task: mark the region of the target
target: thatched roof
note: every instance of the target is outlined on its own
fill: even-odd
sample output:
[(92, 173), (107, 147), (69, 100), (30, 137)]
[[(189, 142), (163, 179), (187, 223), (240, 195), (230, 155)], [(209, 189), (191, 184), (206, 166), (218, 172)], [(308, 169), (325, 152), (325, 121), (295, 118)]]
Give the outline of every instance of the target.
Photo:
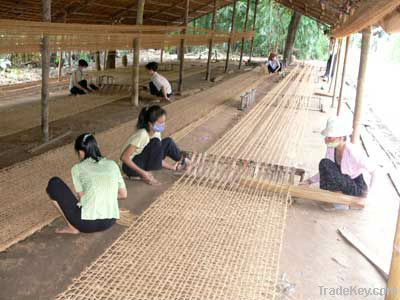
[[(136, 20), (136, 14), (137, 0), (52, 0), (52, 22), (82, 23), (103, 24), (121, 23), (124, 24), (135, 24)], [(186, 0), (148, 0), (145, 2), (144, 19), (144, 24), (149, 25), (165, 25), (182, 23), (182, 19), (185, 9)], [(0, 19), (8, 19), (32, 21), (41, 21), (41, 0), (0, 0)], [(210, 13), (213, 9), (213, 0), (190, 0), (190, 9), (189, 14), (190, 18), (195, 18)], [(231, 0), (218, 0), (218, 7), (223, 7), (234, 2)]]
[[(400, 4), (400, 0), (275, 0), (275, 1), (304, 15), (331, 26), (337, 37), (361, 30), (367, 26), (376, 24), (393, 12)], [(52, 0), (51, 6), (52, 22), (104, 24), (136, 24), (136, 14), (137, 0)], [(177, 25), (183, 22), (186, 0), (145, 0), (144, 25)], [(7, 19), (31, 21), (41, 21), (41, 0), (0, 0), (0, 19)], [(190, 0), (189, 19), (193, 19), (212, 12), (214, 0)], [(232, 4), (234, 0), (217, 0), (218, 8)]]

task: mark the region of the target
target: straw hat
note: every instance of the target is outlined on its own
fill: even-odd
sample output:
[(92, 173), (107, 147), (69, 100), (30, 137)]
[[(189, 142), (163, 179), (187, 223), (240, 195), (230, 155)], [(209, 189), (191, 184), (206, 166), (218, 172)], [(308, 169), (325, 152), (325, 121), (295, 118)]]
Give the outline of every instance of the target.
[(345, 119), (340, 117), (334, 116), (335, 117), (330, 117), (327, 121), (325, 129), (321, 131), (321, 134), (326, 137), (339, 137), (348, 136), (352, 133), (353, 129), (349, 121)]

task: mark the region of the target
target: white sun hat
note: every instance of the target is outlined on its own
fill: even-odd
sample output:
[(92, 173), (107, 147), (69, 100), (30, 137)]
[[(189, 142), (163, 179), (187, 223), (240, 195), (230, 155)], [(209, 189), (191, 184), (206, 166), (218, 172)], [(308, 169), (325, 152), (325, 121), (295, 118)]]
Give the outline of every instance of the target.
[(334, 116), (328, 119), (326, 125), (325, 129), (321, 130), (321, 134), (326, 137), (339, 137), (348, 136), (352, 133), (353, 129), (350, 122), (346, 118)]

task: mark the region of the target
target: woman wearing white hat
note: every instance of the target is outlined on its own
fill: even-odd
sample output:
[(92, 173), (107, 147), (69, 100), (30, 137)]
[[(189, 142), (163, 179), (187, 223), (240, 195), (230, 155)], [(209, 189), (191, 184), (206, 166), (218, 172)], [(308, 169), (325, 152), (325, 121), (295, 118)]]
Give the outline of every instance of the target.
[(326, 158), (322, 159), (319, 164), (319, 172), (304, 182), (304, 184), (311, 184), (318, 183), (321, 189), (337, 192), (341, 192), (347, 195), (358, 196), (365, 196), (372, 185), (376, 169), (376, 165), (368, 158), (359, 145), (346, 142), (347, 137), (352, 133), (352, 128), (345, 119), (338, 117), (330, 117), (327, 122), (326, 127), (321, 133), (325, 138), (325, 142), (327, 146)]

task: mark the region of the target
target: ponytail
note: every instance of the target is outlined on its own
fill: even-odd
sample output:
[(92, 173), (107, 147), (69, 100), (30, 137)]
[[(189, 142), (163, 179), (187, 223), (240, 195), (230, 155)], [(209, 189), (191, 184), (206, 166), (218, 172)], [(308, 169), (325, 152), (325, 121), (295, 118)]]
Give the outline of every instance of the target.
[(147, 106), (142, 109), (139, 115), (137, 125), (137, 129), (145, 129), (150, 132), (150, 128), (149, 123), (150, 123), (154, 124), (161, 116), (166, 115), (166, 111), (158, 105), (153, 105), (155, 106), (147, 107)]
[(91, 158), (97, 162), (103, 157), (101, 153), (96, 140), (93, 135), (94, 134), (88, 133), (84, 133), (77, 137), (74, 148), (75, 148), (76, 152), (83, 151), (85, 155), (83, 159)]

